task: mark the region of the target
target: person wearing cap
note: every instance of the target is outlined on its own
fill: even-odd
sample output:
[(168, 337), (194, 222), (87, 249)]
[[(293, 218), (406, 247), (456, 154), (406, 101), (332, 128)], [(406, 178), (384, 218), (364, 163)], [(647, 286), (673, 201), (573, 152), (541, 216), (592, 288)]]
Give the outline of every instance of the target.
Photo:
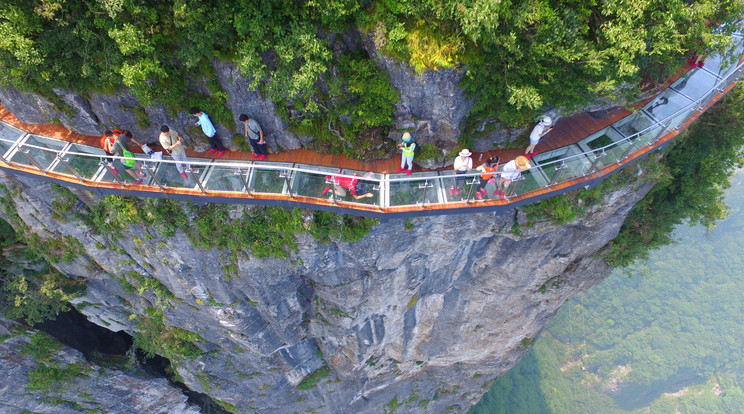
[(494, 193), (494, 197), (498, 197), (503, 200), (506, 196), (506, 191), (511, 182), (519, 179), (522, 171), (524, 171), (530, 168), (530, 164), (528, 158), (524, 156), (519, 156), (505, 164), (499, 176), (497, 189)]
[[(454, 162), (453, 168), (454, 168), (456, 174), (465, 174), (471, 170), (473, 165), (471, 155), (473, 154), (467, 149), (463, 149), (458, 155)], [(465, 177), (458, 177), (455, 181), (455, 185), (450, 186), (450, 195), (458, 194), (459, 195), (461, 191), (461, 184), (465, 181)]]
[(402, 150), (402, 156), (401, 165), (397, 172), (402, 172), (405, 168), (407, 162), (409, 167), (406, 175), (411, 175), (413, 166), (413, 160), (415, 153), (416, 144), (413, 140), (411, 135), (409, 132), (405, 132), (402, 136), (402, 143), (398, 143), (398, 148)]
[(496, 180), (494, 176), (493, 172), (497, 171), (499, 164), (500, 159), (497, 155), (489, 158), (486, 162), (476, 168), (476, 170), (480, 171), (484, 174), (481, 174), (480, 182), (476, 191), (476, 196), (479, 200), (488, 194), (486, 187), (489, 184), (495, 184)]
[(529, 146), (526, 148), (525, 153), (528, 157), (534, 155), (533, 152), (540, 139), (552, 130), (552, 118), (546, 115), (542, 119), (533, 129), (529, 136), (530, 142)]

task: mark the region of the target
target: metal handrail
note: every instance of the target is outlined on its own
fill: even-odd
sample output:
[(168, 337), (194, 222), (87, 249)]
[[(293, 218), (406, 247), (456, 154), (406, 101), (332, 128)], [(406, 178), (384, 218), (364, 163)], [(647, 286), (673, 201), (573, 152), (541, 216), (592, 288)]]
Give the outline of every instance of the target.
[[(705, 72), (715, 77), (717, 81), (697, 99), (692, 99), (687, 95), (677, 92), (691, 101), (663, 119), (652, 118), (653, 122), (645, 128), (602, 147), (584, 151), (578, 146), (579, 152), (544, 163), (537, 163), (531, 168), (538, 174), (541, 169), (552, 167), (556, 168), (556, 173), (540, 186), (549, 188), (557, 184), (581, 177), (603, 169), (613, 162), (621, 163), (639, 148), (634, 148), (642, 135), (659, 128), (659, 132), (647, 145), (652, 145), (666, 133), (673, 119), (685, 113), (695, 113), (691, 109), (703, 107), (702, 103), (710, 100), (712, 92), (716, 90), (722, 91), (739, 78), (744, 67), (743, 61), (722, 77), (706, 68)], [(390, 194), (389, 188), (390, 184), (411, 182), (427, 182), (437, 180), (445, 180), (474, 178), (473, 183), (483, 173), (475, 170), (464, 174), (457, 174), (453, 171), (433, 171), (431, 175), (413, 177), (403, 176), (397, 177), (390, 174), (375, 173), (378, 177), (370, 177), (341, 173), (342, 168), (337, 168), (338, 172), (321, 171), (308, 167), (300, 167), (293, 163), (286, 165), (248, 161), (228, 162), (195, 158), (189, 158), (187, 163), (194, 166), (232, 169), (236, 171), (257, 170), (276, 171), (282, 173), (290, 197), (294, 199), (291, 182), (297, 173), (355, 179), (375, 183), (380, 188), (387, 186), (386, 194)], [(5, 154), (12, 155), (19, 151), (27, 156), (35, 167), (45, 174), (50, 171), (44, 169), (28, 155), (28, 149), (35, 149), (56, 154), (56, 159), (62, 160), (61, 156), (68, 157), (72, 156), (89, 158), (101, 161), (112, 159), (123, 161), (128, 157), (72, 151), (73, 145), (83, 145), (67, 143), (60, 149), (53, 149), (38, 145), (27, 143), (28, 137), (43, 136), (26, 132), (11, 126), (12, 129), (20, 131), (21, 135), (14, 140), (0, 138), (1, 142), (11, 143), (10, 150)], [(578, 175), (570, 174), (559, 179), (561, 167), (575, 160), (591, 160), (590, 155), (594, 156), (591, 167)], [(604, 160), (609, 149), (629, 144), (622, 157), (608, 162)], [(166, 164), (185, 164), (181, 161), (165, 159), (155, 160), (135, 154), (136, 160), (142, 162), (154, 162)], [(89, 177), (82, 177), (67, 162), (63, 163), (79, 181), (91, 181)], [(192, 170), (192, 175), (202, 193), (206, 195), (210, 190), (204, 187)], [(149, 168), (150, 174), (163, 192), (165, 188)], [(249, 195), (253, 196), (245, 177), (240, 176)], [(488, 174), (500, 177), (504, 171), (495, 171)], [(467, 198), (459, 201), (471, 202), (472, 187)], [(5, 157), (2, 161), (9, 165), (12, 157)], [(516, 189), (516, 182), (509, 197), (513, 196)], [(115, 181), (123, 185), (120, 179), (114, 174)], [(440, 204), (452, 202), (445, 198)], [(529, 169), (522, 174), (533, 174)], [(621, 123), (626, 117), (613, 124)], [(335, 205), (337, 200), (332, 196)], [(575, 149), (577, 144), (571, 144)], [(688, 116), (683, 122), (688, 121)]]

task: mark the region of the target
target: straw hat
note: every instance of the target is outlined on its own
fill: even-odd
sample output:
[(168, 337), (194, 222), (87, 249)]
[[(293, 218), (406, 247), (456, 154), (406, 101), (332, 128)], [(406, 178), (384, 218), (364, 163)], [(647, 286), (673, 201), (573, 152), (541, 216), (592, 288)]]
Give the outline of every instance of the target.
[(469, 157), (469, 156), (473, 154), (467, 149), (463, 149), (459, 154), (459, 156)]
[(524, 156), (517, 156), (515, 160), (516, 166), (520, 169), (525, 170), (530, 168), (530, 164), (528, 158)]
[(408, 132), (404, 132), (402, 136), (402, 141), (408, 143), (410, 143), (412, 139), (411, 134)]

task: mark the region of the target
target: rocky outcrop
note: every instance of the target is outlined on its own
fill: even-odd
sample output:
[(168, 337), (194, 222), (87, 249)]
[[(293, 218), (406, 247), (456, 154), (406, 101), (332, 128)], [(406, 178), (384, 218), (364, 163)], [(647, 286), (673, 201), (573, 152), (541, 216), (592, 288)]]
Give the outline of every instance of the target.
[[(9, 413), (31, 412), (36, 413), (62, 414), (88, 412), (127, 413), (198, 414), (199, 408), (186, 404), (187, 397), (178, 389), (172, 386), (164, 379), (149, 378), (143, 373), (119, 367), (103, 367), (87, 361), (80, 352), (60, 344), (52, 352), (48, 360), (39, 361), (25, 350), (35, 335), (45, 335), (34, 330), (21, 328), (12, 322), (0, 319), (0, 337), (6, 338), (0, 343), (0, 368), (4, 374), (0, 377), (0, 391), (3, 397), (0, 401), (0, 412)], [(38, 378), (30, 390), (31, 378), (35, 373)], [(58, 373), (53, 377), (44, 374), (52, 371)]]
[[(15, 201), (19, 217), (43, 238), (73, 235), (84, 247), (80, 257), (56, 265), (65, 275), (87, 279), (87, 295), (78, 301), (91, 303), (82, 310), (92, 322), (133, 333), (147, 309), (162, 309), (164, 325), (199, 334), (200, 357), (173, 362), (187, 386), (237, 408), (235, 412), (342, 412), (379, 413), (385, 410), (404, 412), (464, 412), (481, 397), (492, 380), (510, 369), (527, 350), (530, 343), (566, 299), (600, 281), (609, 270), (596, 253), (616, 235), (630, 208), (649, 188), (628, 185), (606, 196), (602, 205), (590, 207), (586, 216), (560, 227), (544, 221), (528, 226), (524, 212), (515, 209), (501, 216), (484, 213), (412, 219), (413, 230), (406, 230), (402, 220), (390, 220), (373, 227), (369, 235), (357, 243), (333, 242), (319, 245), (309, 234), (298, 234), (298, 248), (287, 260), (256, 258), (246, 251), (234, 256), (225, 251), (195, 248), (180, 229), (173, 238), (164, 238), (152, 230), (135, 225), (116, 238), (94, 233), (77, 222), (59, 222), (52, 217), (50, 204), (57, 195), (47, 185), (30, 178), (19, 180), (2, 174), (0, 180), (20, 190)], [(165, 300), (149, 290), (124, 289), (120, 280), (131, 273), (160, 281), (175, 297)], [(231, 216), (239, 216), (246, 206), (232, 206)]]

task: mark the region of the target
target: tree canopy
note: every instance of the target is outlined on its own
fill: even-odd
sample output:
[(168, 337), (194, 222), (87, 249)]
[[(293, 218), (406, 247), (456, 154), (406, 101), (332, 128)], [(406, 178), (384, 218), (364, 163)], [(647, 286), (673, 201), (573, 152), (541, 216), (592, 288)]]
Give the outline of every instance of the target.
[[(193, 92), (202, 77), (214, 78), (211, 60), (215, 57), (235, 62), (240, 71), (277, 104), (278, 111), (296, 127), (303, 123), (355, 139), (367, 139), (371, 128), (392, 126), (393, 105), (398, 99), (385, 75), (374, 65), (371, 75), (350, 79), (356, 65), (369, 70), (357, 61), (349, 72), (338, 68), (350, 64), (335, 53), (332, 34), (358, 29), (371, 34), (379, 51), (408, 62), (419, 71), (463, 66), (468, 72), (461, 85), (475, 101), (472, 119), (497, 118), (513, 125), (525, 120), (545, 105), (575, 108), (602, 97), (621, 101), (634, 95), (642, 81), (656, 81), (675, 68), (691, 53), (703, 54), (726, 47), (727, 22), (735, 21), (744, 9), (740, 0), (638, 1), (616, 0), (271, 0), (198, 1), (190, 0), (1, 0), (0, 5), (0, 84), (37, 92), (62, 105), (51, 89), (64, 88), (82, 93), (96, 91), (113, 93), (126, 85), (145, 106), (158, 101), (175, 111), (193, 105), (224, 113), (216, 121), (229, 122), (229, 114), (215, 107), (224, 106), (215, 87), (208, 96)], [(342, 108), (374, 93), (372, 111), (349, 111)], [(329, 93), (326, 83), (333, 78), (341, 82), (340, 94)], [(356, 60), (370, 58), (351, 49), (340, 53), (354, 55)], [(350, 127), (345, 117), (350, 114), (357, 116)], [(353, 91), (346, 81), (357, 84)]]

